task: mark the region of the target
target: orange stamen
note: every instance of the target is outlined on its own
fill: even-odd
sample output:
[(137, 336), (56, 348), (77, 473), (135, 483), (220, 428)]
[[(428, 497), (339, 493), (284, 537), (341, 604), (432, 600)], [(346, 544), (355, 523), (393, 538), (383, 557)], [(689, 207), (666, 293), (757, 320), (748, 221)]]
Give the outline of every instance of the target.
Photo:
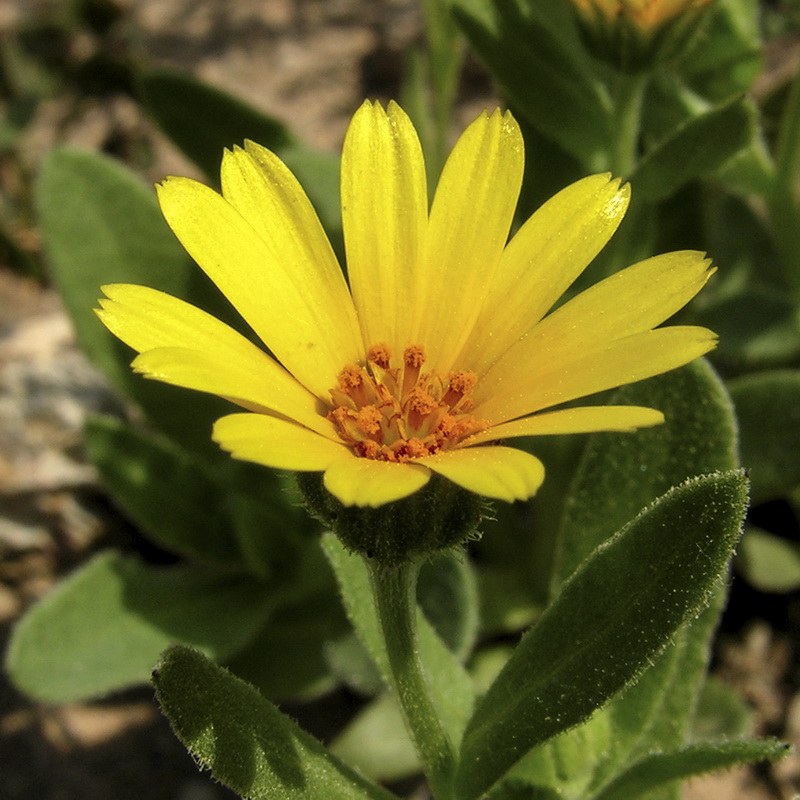
[(346, 367), (339, 373), (338, 378), (339, 386), (342, 391), (349, 393), (362, 385), (363, 379), (362, 370), (357, 366), (351, 365)]
[(478, 380), (477, 375), (467, 370), (453, 372), (445, 378), (434, 371), (421, 372), (426, 359), (424, 349), (418, 344), (405, 348), (400, 367), (391, 367), (391, 352), (385, 344), (377, 344), (369, 348), (365, 366), (349, 365), (338, 374), (338, 386), (330, 390), (334, 407), (328, 416), (340, 437), (360, 457), (400, 463), (423, 458), (456, 446), (467, 438), (488, 427), (488, 423), (476, 420), (469, 412), (473, 405), (470, 395)]
[(413, 345), (405, 349), (403, 359), (406, 366), (419, 369), (426, 360), (424, 350), (421, 346)]
[(391, 352), (387, 345), (381, 343), (370, 348), (368, 354), (368, 361), (377, 365), (384, 369), (388, 369), (389, 367)]
[(403, 358), (404, 365), (402, 383), (402, 396), (404, 397), (410, 392), (417, 382), (420, 374), (420, 370), (425, 360), (425, 354), (423, 348), (419, 346), (410, 346), (404, 351)]
[(373, 435), (380, 431), (381, 423), (383, 417), (380, 411), (375, 406), (367, 405), (360, 409), (358, 413), (358, 426), (363, 432), (369, 435)]

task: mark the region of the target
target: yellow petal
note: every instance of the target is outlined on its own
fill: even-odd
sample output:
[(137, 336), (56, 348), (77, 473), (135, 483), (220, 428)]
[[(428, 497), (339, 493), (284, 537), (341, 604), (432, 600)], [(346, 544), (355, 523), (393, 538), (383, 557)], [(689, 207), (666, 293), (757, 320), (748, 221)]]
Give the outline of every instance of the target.
[[(518, 125), (510, 114), (502, 115), (497, 111), (490, 117), (483, 113), (461, 136), (447, 161), (433, 200), (427, 233), (424, 265), (419, 276), (419, 300), (415, 309), (417, 334), (411, 342), (425, 347), (428, 354), (428, 366), (443, 373), (451, 369), (477, 318), (488, 286), (507, 240), (520, 188), (524, 163), (523, 142)], [(400, 314), (412, 310), (401, 308)]]
[(603, 338), (618, 338), (650, 329), (662, 323), (686, 305), (702, 288), (716, 270), (702, 252), (693, 251), (678, 251), (651, 257), (612, 275), (579, 294), (544, 320), (532, 334), (533, 338), (551, 329), (560, 337), (567, 331), (577, 331), (578, 322), (592, 339)]
[(310, 325), (316, 323), (340, 368), (358, 358), (363, 358), (363, 346), (359, 325), (348, 286), (326, 234), (312, 205), (297, 179), (275, 154), (254, 142), (247, 141), (244, 150), (237, 148), (223, 156), (221, 175), (223, 195), (253, 227), (269, 247), (274, 260), (274, 266), (297, 292), (288, 298), (292, 303), (284, 312), (291, 327), (301, 320)]
[(584, 352), (595, 352), (617, 339), (645, 331), (661, 323), (685, 305), (704, 285), (713, 271), (703, 254), (695, 251), (682, 251), (657, 256), (638, 263), (609, 277), (581, 293), (545, 318), (502, 356), (481, 380), (473, 395), (477, 406), (481, 404), (484, 398), (499, 391), (516, 391), (520, 375), (531, 376), (559, 362), (569, 362)]
[(542, 318), (607, 243), (623, 218), (629, 202), (629, 187), (605, 174), (590, 176), (568, 186), (549, 200), (535, 212), (513, 237), (500, 259), (478, 319), (458, 361), (480, 375), (485, 372), (501, 355)]
[(232, 328), (206, 312), (184, 301), (160, 291), (148, 287), (129, 284), (112, 284), (100, 287), (107, 297), (98, 299), (100, 307), (95, 312), (107, 328), (117, 337), (138, 352), (160, 347), (185, 346), (189, 343), (202, 349), (212, 345), (231, 350), (253, 348), (252, 344)]
[(385, 342), (394, 354), (399, 355), (409, 343), (408, 313), (415, 305), (415, 291), (428, 209), (424, 160), (417, 135), (410, 120), (397, 104), (390, 102), (386, 111), (377, 103), (365, 102), (352, 118), (344, 143), (341, 172), (342, 214), (348, 273), (355, 303), (367, 346)]
[[(159, 198), (165, 218), (188, 252), (217, 285), (283, 365), (318, 397), (325, 398), (343, 365), (364, 356), (355, 322), (347, 324), (354, 314), (349, 296), (341, 303), (329, 294), (326, 269), (320, 268), (319, 276), (307, 261), (307, 254), (299, 254), (294, 246), (298, 237), (302, 238), (298, 219), (285, 231), (269, 242), (228, 202), (212, 190), (190, 179), (171, 178), (159, 187)], [(291, 189), (280, 185), (275, 191), (286, 190), (281, 202), (290, 203)], [(317, 231), (310, 227), (307, 235), (317, 243)], [(265, 216), (281, 204), (277, 200), (273, 207), (264, 208)], [(282, 219), (292, 218), (292, 212), (287, 209)], [(315, 253), (316, 245), (308, 247)]]
[(420, 463), (462, 487), (477, 494), (506, 501), (523, 500), (535, 495), (544, 478), (544, 466), (536, 457), (521, 450), (499, 446), (463, 447), (420, 459)]
[(191, 304), (159, 291), (141, 286), (117, 284), (102, 287), (107, 297), (99, 301), (101, 308), (96, 313), (110, 330), (133, 349), (145, 353), (134, 361), (134, 368), (147, 377), (177, 385), (222, 396), (243, 404), (276, 411), (328, 436), (336, 438), (331, 426), (324, 417), (327, 410), (321, 402), (275, 361), (231, 327)]
[(691, 326), (671, 326), (632, 335), (609, 343), (593, 345), (586, 341), (582, 350), (579, 346), (566, 353), (542, 352), (534, 363), (521, 365), (514, 385), (497, 392), (474, 410), (477, 417), (491, 419), (495, 424), (533, 413), (545, 408), (669, 371), (692, 361), (713, 349), (717, 340), (716, 334), (704, 328)]
[(356, 457), (348, 460), (339, 460), (329, 466), (324, 474), (324, 484), (328, 491), (346, 505), (352, 505), (376, 507), (409, 496), (426, 484), (430, 477), (430, 471), (421, 466), (409, 463), (401, 464)]
[(571, 408), (538, 414), (498, 425), (470, 438), (470, 445), (501, 439), (523, 436), (586, 433), (602, 431), (632, 432), (643, 427), (649, 427), (664, 423), (664, 414), (656, 409), (636, 406), (589, 406)]
[(223, 417), (215, 422), (212, 439), (235, 458), (268, 466), (273, 468), (300, 471), (323, 471), (338, 460), (354, 458), (351, 450), (342, 444), (337, 443), (290, 421), (262, 414), (239, 413)]
[(327, 407), (277, 364), (272, 371), (264, 358), (224, 358), (224, 352), (172, 347), (152, 349), (141, 354), (132, 362), (133, 369), (147, 378), (219, 396), (253, 411), (277, 413), (297, 422), (336, 442), (341, 442), (332, 424), (326, 417)]

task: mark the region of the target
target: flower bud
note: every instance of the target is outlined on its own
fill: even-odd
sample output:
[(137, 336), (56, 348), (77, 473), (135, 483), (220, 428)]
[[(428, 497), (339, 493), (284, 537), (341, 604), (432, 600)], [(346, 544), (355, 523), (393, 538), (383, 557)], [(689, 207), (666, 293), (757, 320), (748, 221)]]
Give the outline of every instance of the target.
[(659, 63), (677, 58), (689, 47), (696, 35), (700, 18), (714, 0), (571, 0), (576, 10), (582, 35), (589, 50), (597, 57), (612, 64), (622, 71), (632, 73), (647, 71)]
[(488, 508), (487, 500), (435, 474), (424, 487), (408, 497), (377, 507), (344, 505), (324, 487), (322, 473), (301, 472), (296, 475), (298, 485), (310, 513), (333, 530), (348, 550), (373, 558), (384, 566), (391, 567), (464, 543), (477, 535), (477, 528)]

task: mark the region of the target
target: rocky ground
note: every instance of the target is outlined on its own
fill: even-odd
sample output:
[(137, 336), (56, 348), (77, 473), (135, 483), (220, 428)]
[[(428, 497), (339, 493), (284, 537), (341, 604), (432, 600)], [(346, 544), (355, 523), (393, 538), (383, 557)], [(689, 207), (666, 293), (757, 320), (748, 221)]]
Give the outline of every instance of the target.
[[(4, 642), (15, 619), (61, 577), (114, 534), (113, 514), (81, 450), (81, 425), (87, 412), (112, 409), (117, 402), (76, 347), (71, 329), (57, 296), (38, 276), (39, 244), (30, 196), (31, 179), (43, 154), (55, 143), (66, 141), (119, 154), (153, 181), (169, 173), (192, 174), (194, 168), (149, 127), (123, 85), (114, 86), (113, 60), (134, 60), (183, 68), (284, 120), (308, 142), (330, 150), (339, 147), (350, 114), (365, 96), (393, 96), (399, 84), (404, 52), (421, 38), (419, 4), (409, 0), (119, 0), (90, 3), (106, 27), (79, 25), (57, 40), (49, 57), (63, 60), (72, 79), (50, 93), (42, 89), (23, 140), (0, 152), (0, 209), (15, 246), (0, 245), (0, 642)], [(50, 800), (214, 800), (233, 796), (198, 772), (155, 708), (148, 688), (96, 703), (54, 707), (33, 704), (0, 679), (0, 798)], [(797, 598), (759, 598), (745, 591), (736, 600), (717, 646), (714, 665), (717, 674), (737, 689), (755, 709), (757, 732), (800, 742), (800, 658), (796, 636)], [(772, 769), (748, 768), (692, 782), (686, 789), (686, 800), (791, 800), (800, 789), (800, 762), (791, 757)], [(0, 42), (60, 17), (66, 7), (81, 5), (43, 0), (0, 0)], [(459, 107), (460, 123), (494, 100), (490, 83), (478, 65), (470, 63)], [(92, 61), (106, 65), (107, 91), (92, 93), (75, 76)]]

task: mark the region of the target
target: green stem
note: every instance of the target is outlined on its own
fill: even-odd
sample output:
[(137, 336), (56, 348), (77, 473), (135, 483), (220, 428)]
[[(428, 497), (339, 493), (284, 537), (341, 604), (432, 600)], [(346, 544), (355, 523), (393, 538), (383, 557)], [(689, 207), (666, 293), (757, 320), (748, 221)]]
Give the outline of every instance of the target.
[(381, 566), (370, 559), (365, 559), (370, 578), (370, 583), (383, 635), (388, 658), (392, 688), (401, 708), (410, 735), (418, 751), (434, 797), (438, 800), (452, 800), (452, 788), (456, 762), (452, 744), (443, 726), (432, 700), (419, 656), (417, 630), (416, 582), (419, 564), (412, 562), (390, 568)]
[(647, 82), (647, 72), (634, 75), (620, 74), (617, 81), (614, 102), (613, 135), (609, 155), (609, 167), (615, 177), (628, 178), (637, 165), (642, 103)]

